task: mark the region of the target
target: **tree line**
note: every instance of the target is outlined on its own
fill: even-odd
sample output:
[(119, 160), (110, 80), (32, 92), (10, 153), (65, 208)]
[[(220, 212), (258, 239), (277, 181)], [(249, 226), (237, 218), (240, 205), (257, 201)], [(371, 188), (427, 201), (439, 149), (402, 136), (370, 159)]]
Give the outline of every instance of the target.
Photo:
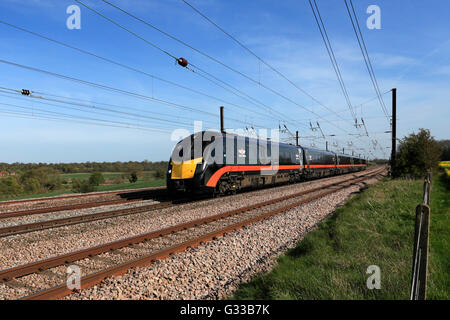
[(450, 161), (450, 140), (436, 140), (431, 134), (429, 130), (420, 128), (417, 133), (413, 133), (401, 139), (396, 151), (396, 163), (391, 169), (393, 176), (396, 177), (423, 178), (428, 170), (437, 170), (440, 161)]
[[(164, 178), (168, 163), (163, 161), (157, 162), (142, 161), (144, 162), (129, 161), (131, 162), (106, 162), (64, 163), (55, 164), (39, 163), (14, 163), (10, 164), (4, 163), (0, 163), (0, 172), (4, 175), (0, 177), (0, 196), (9, 196), (26, 195), (51, 192), (70, 188), (75, 192), (89, 192), (94, 191), (95, 187), (105, 182), (102, 172), (122, 172), (121, 183), (125, 178), (131, 183), (136, 182), (143, 171), (151, 171), (153, 178), (159, 179)], [(66, 179), (62, 179), (61, 174), (66, 174), (68, 173), (91, 173), (89, 179), (73, 179), (70, 186)]]
[(167, 161), (152, 162), (146, 160), (140, 162), (136, 161), (120, 162), (95, 162), (73, 163), (10, 163), (12, 164), (4, 163), (0, 163), (0, 171), (13, 172), (22, 173), (29, 170), (44, 168), (55, 170), (56, 172), (63, 173), (81, 173), (104, 172), (115, 172), (148, 171), (153, 171), (162, 169), (165, 170), (168, 164)]

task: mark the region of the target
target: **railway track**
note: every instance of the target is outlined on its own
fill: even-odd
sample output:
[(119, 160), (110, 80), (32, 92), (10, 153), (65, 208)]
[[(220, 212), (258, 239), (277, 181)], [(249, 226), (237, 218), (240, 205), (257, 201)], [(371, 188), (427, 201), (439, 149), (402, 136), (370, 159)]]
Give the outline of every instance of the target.
[[(182, 200), (178, 199), (177, 201), (170, 201), (130, 208), (121, 209), (89, 214), (80, 215), (64, 218), (47, 220), (31, 223), (27, 223), (9, 226), (0, 228), (0, 238), (8, 236), (26, 233), (59, 227), (91, 222), (111, 218), (134, 214), (172, 207), (176, 205), (176, 203), (181, 203), (188, 200)], [(317, 188), (309, 189), (308, 192), (313, 192), (321, 189), (321, 187)], [(15, 212), (16, 215), (12, 215), (12, 217), (22, 216), (17, 214), (20, 212)], [(353, 178), (350, 178), (343, 181), (343, 182), (351, 180)], [(69, 207), (73, 210), (75, 208)]]
[(44, 198), (26, 199), (20, 200), (0, 201), (0, 206), (6, 206), (26, 203), (30, 203), (48, 201), (54, 201), (68, 199), (84, 198), (100, 196), (109, 195), (125, 196), (126, 195), (144, 191), (162, 190), (166, 190), (166, 187), (154, 187), (147, 189), (140, 189), (120, 190), (104, 192), (97, 192), (93, 193), (81, 194), (61, 196), (50, 197)]
[[(88, 273), (81, 279), (81, 287), (86, 288), (92, 286), (108, 277), (125, 273), (128, 269), (149, 264), (173, 254), (231, 232), (250, 224), (254, 223), (333, 193), (381, 173), (382, 168), (358, 177), (354, 177), (297, 193), (229, 211), (204, 218), (191, 221), (148, 233), (70, 253), (44, 260), (0, 271), (0, 281), (12, 288), (21, 288), (26, 290), (31, 284), (21, 284), (19, 280), (28, 278), (28, 282), (42, 276), (52, 279), (57, 278), (60, 283), (64, 282), (66, 266), (76, 261), (83, 269), (83, 273)], [(25, 294), (27, 299), (54, 299), (62, 297), (73, 292), (63, 283), (30, 295)], [(92, 269), (93, 261), (100, 261), (100, 266)], [(46, 281), (52, 285), (56, 281)]]
[(42, 208), (32, 209), (23, 210), (0, 213), (0, 220), (10, 218), (23, 217), (33, 215), (65, 211), (99, 207), (104, 206), (121, 204), (134, 202), (143, 200), (147, 198), (154, 197), (158, 198), (162, 200), (167, 198), (165, 192), (165, 188), (155, 190), (151, 190), (154, 194), (152, 195), (145, 192), (147, 191), (131, 192), (124, 195), (128, 197), (125, 199), (118, 199), (102, 201), (96, 201), (84, 203), (75, 204), (59, 206), (54, 206)]
[(0, 228), (0, 238), (8, 236), (26, 233), (59, 227), (91, 222), (111, 218), (151, 211), (159, 209), (162, 209), (174, 206), (173, 202), (169, 201), (167, 202), (163, 202), (131, 208), (128, 208), (88, 214), (78, 215), (65, 218), (54, 219), (30, 223), (21, 224)]

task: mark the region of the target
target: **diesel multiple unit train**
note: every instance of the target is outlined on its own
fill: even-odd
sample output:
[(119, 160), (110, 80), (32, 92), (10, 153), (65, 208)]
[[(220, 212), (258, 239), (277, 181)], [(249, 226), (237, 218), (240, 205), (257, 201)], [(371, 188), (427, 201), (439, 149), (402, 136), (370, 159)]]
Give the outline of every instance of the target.
[[(189, 192), (196, 194), (206, 194), (219, 195), (229, 193), (234, 193), (240, 189), (265, 186), (288, 182), (292, 183), (314, 178), (327, 177), (366, 169), (367, 164), (365, 159), (343, 154), (300, 146), (247, 137), (226, 133), (218, 135), (212, 131), (202, 131), (191, 135), (180, 141), (175, 147), (169, 162), (167, 173), (167, 188), (170, 193)], [(211, 137), (210, 141), (203, 137)]]

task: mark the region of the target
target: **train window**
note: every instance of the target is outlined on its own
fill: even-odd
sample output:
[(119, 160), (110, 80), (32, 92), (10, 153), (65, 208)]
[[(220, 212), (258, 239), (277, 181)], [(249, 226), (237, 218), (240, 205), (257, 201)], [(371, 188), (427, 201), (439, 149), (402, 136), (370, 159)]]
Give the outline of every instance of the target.
[(296, 152), (293, 150), (290, 152), (291, 156), (291, 163), (294, 164), (298, 162), (297, 160), (297, 156), (298, 156)]

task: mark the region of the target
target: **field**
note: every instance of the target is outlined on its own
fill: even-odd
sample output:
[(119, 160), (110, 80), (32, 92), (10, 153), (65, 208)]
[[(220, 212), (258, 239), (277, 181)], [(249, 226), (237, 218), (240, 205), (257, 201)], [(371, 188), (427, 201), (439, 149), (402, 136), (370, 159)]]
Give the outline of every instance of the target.
[[(66, 179), (70, 180), (75, 179), (88, 179), (91, 174), (92, 173), (73, 173), (69, 174), (62, 174), (60, 175), (62, 179)], [(121, 176), (122, 175), (126, 173), (122, 172), (102, 172), (103, 176), (104, 176), (105, 180), (109, 180), (114, 179)]]
[[(422, 180), (391, 180), (385, 179), (347, 202), (344, 206), (338, 209), (333, 216), (320, 224), (317, 229), (311, 232), (293, 249), (278, 259), (278, 265), (269, 273), (260, 275), (240, 287), (232, 298), (237, 299), (409, 299), (413, 242), (415, 208), (422, 198)], [(444, 184), (444, 176), (439, 177), (435, 173), (431, 197), (430, 250), (427, 299), (450, 299), (450, 215), (450, 193)], [(371, 265), (378, 265), (381, 271), (381, 289), (369, 290), (366, 285), (367, 277), (366, 270)]]
[[(153, 171), (144, 171), (138, 176), (138, 181), (134, 183), (130, 183), (126, 177), (122, 178), (120, 183), (114, 180), (128, 174), (124, 172), (102, 172), (103, 176), (106, 183), (95, 187), (95, 191), (101, 192), (102, 191), (110, 191), (131, 189), (146, 188), (160, 186), (165, 186), (165, 179), (157, 179), (153, 177)], [(0, 201), (25, 199), (30, 198), (48, 197), (74, 193), (72, 190), (72, 180), (77, 179), (86, 180), (90, 178), (91, 173), (73, 173), (71, 174), (60, 174), (63, 188), (51, 192), (17, 196), (13, 197), (0, 197)]]

